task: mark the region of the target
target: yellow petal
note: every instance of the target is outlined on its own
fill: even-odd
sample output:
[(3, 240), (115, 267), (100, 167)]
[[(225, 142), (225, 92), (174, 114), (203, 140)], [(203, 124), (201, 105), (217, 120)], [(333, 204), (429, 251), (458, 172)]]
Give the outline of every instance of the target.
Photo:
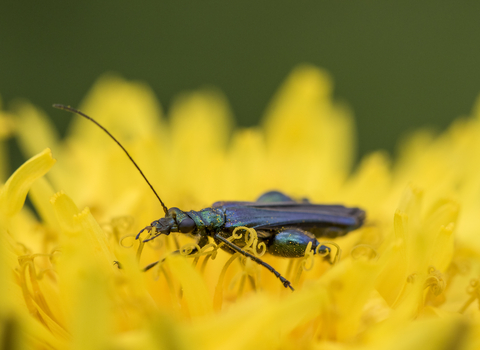
[(35, 156), (30, 159), (19, 168), (15, 172), (8, 180), (0, 192), (0, 210), (6, 217), (11, 217), (20, 211), (24, 203), (28, 191), (33, 182), (40, 177), (46, 174), (50, 168), (57, 162), (52, 157), (50, 149), (45, 149), (44, 151)]
[(25, 155), (31, 156), (39, 152), (47, 146), (56, 151), (59, 137), (54, 126), (45, 114), (30, 104), (27, 103), (23, 103), (17, 106), (16, 113), (18, 117), (16, 121), (20, 147)]
[(210, 292), (208, 293), (206, 285), (201, 277), (191, 266), (186, 260), (185, 258), (178, 256), (170, 256), (166, 261), (169, 268), (172, 272), (179, 280), (183, 290), (185, 300), (188, 306), (188, 311), (191, 316), (196, 318), (210, 314), (213, 309)]
[(111, 295), (108, 294), (108, 282), (102, 274), (98, 270), (94, 264), (83, 262), (90, 266), (84, 266), (82, 276), (76, 276), (81, 278), (76, 284), (76, 290), (70, 291), (73, 293), (70, 297), (74, 303), (71, 316), (71, 325), (72, 339), (71, 348), (80, 350), (83, 349), (97, 349), (99, 350), (107, 348), (111, 340), (112, 328), (112, 323), (111, 314), (108, 312), (111, 307)]
[(353, 157), (352, 145), (354, 136), (352, 126), (352, 122), (349, 111), (342, 106), (333, 104), (331, 100), (331, 82), (327, 73), (314, 67), (305, 65), (297, 68), (290, 76), (268, 109), (265, 121), (265, 130), (267, 150), (269, 155), (268, 166), (275, 175), (271, 180), (273, 188), (279, 188), (305, 195), (306, 191), (315, 195), (321, 191), (325, 193), (335, 192), (343, 182), (350, 168)]

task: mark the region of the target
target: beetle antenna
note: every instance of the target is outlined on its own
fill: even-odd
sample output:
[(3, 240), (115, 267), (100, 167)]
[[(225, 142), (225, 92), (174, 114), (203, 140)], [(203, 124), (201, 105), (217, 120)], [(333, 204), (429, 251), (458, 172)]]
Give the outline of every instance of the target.
[(113, 139), (120, 147), (125, 153), (140, 173), (151, 189), (161, 204), (166, 216), (168, 213), (168, 209), (160, 198), (159, 196), (140, 168), (127, 151), (117, 139), (105, 128), (95, 120), (82, 112), (69, 106), (58, 104), (54, 104), (53, 107), (59, 109), (72, 112), (85, 118), (91, 121), (99, 127)]

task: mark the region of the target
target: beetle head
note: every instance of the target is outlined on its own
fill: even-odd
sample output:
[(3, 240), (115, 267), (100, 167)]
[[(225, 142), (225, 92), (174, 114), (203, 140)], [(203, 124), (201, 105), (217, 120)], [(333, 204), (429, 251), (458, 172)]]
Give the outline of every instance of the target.
[(196, 225), (194, 221), (186, 214), (178, 208), (170, 208), (167, 215), (163, 218), (154, 221), (148, 226), (141, 230), (139, 234), (135, 237), (138, 239), (141, 233), (146, 230), (151, 234), (143, 241), (146, 242), (152, 240), (161, 234), (168, 235), (172, 232), (180, 232), (185, 234), (192, 233), (196, 229)]
[(153, 221), (150, 225), (150, 230), (148, 231), (153, 231), (157, 235), (162, 234), (169, 235), (171, 231), (172, 232), (178, 232), (178, 226), (174, 218), (169, 215), (165, 217), (158, 220)]

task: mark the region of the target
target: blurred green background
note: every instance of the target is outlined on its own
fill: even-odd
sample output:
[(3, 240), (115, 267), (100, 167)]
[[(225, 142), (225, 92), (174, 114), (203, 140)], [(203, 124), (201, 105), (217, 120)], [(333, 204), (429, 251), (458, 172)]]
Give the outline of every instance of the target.
[(359, 134), (359, 155), (381, 148), (393, 152), (396, 142), (404, 133), (423, 126), (430, 126), (442, 131), (455, 117), (469, 114), (480, 89), (480, 1), (363, 1), (359, 0), (299, 1), (211, 1), (207, 0), (145, 1), (2, 1), (0, 9), (0, 94), (6, 107), (17, 98), (26, 98), (46, 111), (55, 119), (62, 133), (72, 117), (50, 107), (53, 102), (77, 106), (97, 78), (103, 73), (111, 71), (119, 73), (128, 79), (144, 80), (153, 88), (166, 111), (176, 93), (210, 84), (222, 90), (228, 98), (240, 126), (257, 124), (273, 94), (292, 69), (299, 63), (308, 62), (328, 70), (334, 79), (336, 98), (347, 103), (354, 110)]

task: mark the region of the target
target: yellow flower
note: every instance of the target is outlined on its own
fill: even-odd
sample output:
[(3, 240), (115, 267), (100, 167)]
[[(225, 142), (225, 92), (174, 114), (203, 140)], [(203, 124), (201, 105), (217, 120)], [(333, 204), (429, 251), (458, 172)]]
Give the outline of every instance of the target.
[[(161, 108), (148, 87), (109, 75), (100, 79), (80, 107), (117, 137), (144, 171), (168, 207), (197, 211), (219, 200), (253, 200), (264, 191), (277, 189), (297, 198), (307, 197), (313, 202), (342, 204), (361, 207), (368, 213), (365, 226), (333, 242), (330, 260), (308, 254), (303, 259), (281, 259), (266, 255), (260, 257), (291, 280), (296, 292), (285, 289), (273, 274), (249, 260), (222, 252), (213, 243), (190, 257), (169, 254), (180, 247), (184, 252), (193, 249), (192, 239), (178, 235), (162, 236), (144, 245), (134, 239), (136, 232), (164, 215), (161, 205), (119, 147), (94, 125), (78, 117), (64, 141), (59, 139), (45, 115), (27, 103), (10, 114), (0, 114), (0, 122), (14, 130), (26, 155), (31, 158), (9, 178), (0, 191), (0, 337), (4, 348), (67, 349), (248, 349), (316, 349), (475, 348), (479, 347), (480, 243), (480, 102), (469, 119), (456, 121), (445, 133), (436, 136), (426, 131), (417, 132), (403, 145), (401, 157), (393, 163), (381, 151), (367, 156), (356, 169), (351, 169), (355, 143), (353, 120), (348, 109), (332, 101), (330, 80), (325, 72), (306, 65), (294, 70), (271, 104), (260, 127), (233, 131), (231, 115), (225, 98), (217, 91), (201, 91), (182, 95), (172, 107), (168, 120), (162, 119)], [(22, 205), (28, 192), (36, 213)], [(254, 232), (249, 232), (251, 252), (257, 252)], [(140, 268), (159, 260), (163, 261), (144, 274)], [(6, 163), (0, 152), (2, 170)]]

